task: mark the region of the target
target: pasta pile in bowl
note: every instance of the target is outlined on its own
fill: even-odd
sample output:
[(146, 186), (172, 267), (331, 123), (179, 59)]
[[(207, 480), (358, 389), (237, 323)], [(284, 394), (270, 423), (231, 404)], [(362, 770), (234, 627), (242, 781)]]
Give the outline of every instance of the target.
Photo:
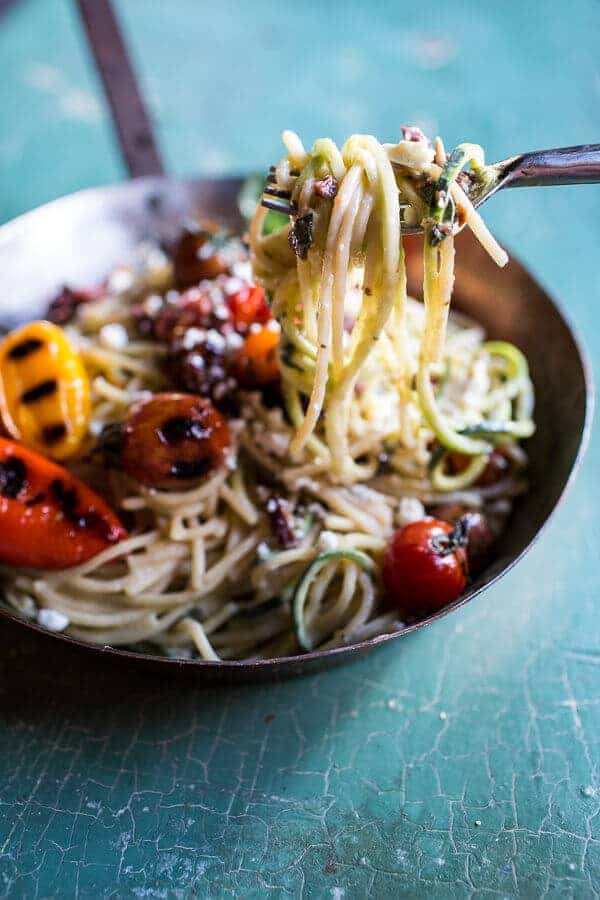
[[(381, 144), (372, 136), (353, 135), (341, 148), (322, 138), (307, 152), (296, 135), (285, 131), (286, 153), (270, 175), (271, 194), (289, 198), (291, 214), (285, 218), (258, 206), (245, 237), (229, 234), (210, 224), (187, 223), (172, 248), (142, 245), (135, 260), (117, 267), (100, 286), (84, 290), (67, 287), (51, 302), (46, 319), (12, 331), (0, 345), (0, 407), (5, 436), (0, 438), (0, 559), (4, 601), (21, 615), (90, 643), (164, 652), (168, 656), (211, 660), (279, 657), (345, 645), (400, 629), (458, 599), (472, 577), (488, 563), (516, 496), (525, 489), (526, 454), (520, 442), (533, 434), (533, 392), (526, 359), (516, 346), (487, 338), (479, 324), (451, 310), (455, 233), (467, 226), (500, 266), (507, 258), (469, 201), (470, 186), (486, 175), (482, 149), (466, 143), (447, 155), (439, 139), (432, 145), (418, 129), (406, 127), (398, 144)], [(425, 231), (423, 299), (408, 297), (401, 230), (412, 223)]]

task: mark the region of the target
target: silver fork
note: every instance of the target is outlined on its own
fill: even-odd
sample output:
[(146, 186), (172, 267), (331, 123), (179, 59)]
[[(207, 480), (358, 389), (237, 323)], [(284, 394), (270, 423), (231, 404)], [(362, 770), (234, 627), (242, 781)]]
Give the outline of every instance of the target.
[[(505, 188), (565, 185), (600, 182), (600, 144), (588, 144), (576, 146), (529, 152), (486, 166), (482, 180), (470, 176), (467, 185), (467, 193), (474, 207), (479, 207), (498, 191)], [(291, 192), (277, 188), (275, 181), (275, 167), (271, 167), (261, 201), (264, 207), (292, 216), (297, 212), (291, 201)], [(404, 225), (403, 234), (414, 234), (422, 232), (421, 225)], [(298, 176), (298, 171), (289, 173)]]

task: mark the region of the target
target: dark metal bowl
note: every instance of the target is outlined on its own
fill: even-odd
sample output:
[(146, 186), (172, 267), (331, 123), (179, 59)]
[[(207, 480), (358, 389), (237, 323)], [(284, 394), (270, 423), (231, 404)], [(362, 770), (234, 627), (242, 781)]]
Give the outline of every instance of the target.
[[(528, 357), (536, 392), (536, 433), (529, 443), (531, 489), (517, 504), (509, 526), (498, 545), (496, 559), (458, 601), (398, 634), (384, 635), (349, 647), (268, 661), (183, 661), (82, 643), (62, 634), (51, 634), (2, 607), (0, 614), (46, 637), (116, 661), (172, 673), (187, 673), (207, 682), (263, 680), (315, 671), (366, 653), (382, 643), (399, 640), (465, 604), (507, 571), (532, 545), (561, 499), (581, 459), (590, 426), (593, 392), (590, 370), (579, 341), (555, 303), (514, 258), (505, 269), (499, 269), (468, 232), (462, 232), (457, 241), (456, 290), (457, 306), (483, 324), (492, 338), (502, 338), (517, 344)], [(242, 180), (235, 178), (205, 179), (187, 182), (159, 177), (139, 179), (112, 187), (88, 190), (55, 201), (31, 212), (0, 228), (0, 270), (2, 274), (1, 322), (15, 323), (41, 316), (51, 295), (65, 282), (76, 285), (94, 284), (118, 262), (126, 260), (144, 238), (172, 239), (185, 217), (197, 215), (240, 229), (242, 224), (236, 202)], [(406, 241), (409, 286), (416, 295), (420, 294), (421, 266), (420, 240)]]

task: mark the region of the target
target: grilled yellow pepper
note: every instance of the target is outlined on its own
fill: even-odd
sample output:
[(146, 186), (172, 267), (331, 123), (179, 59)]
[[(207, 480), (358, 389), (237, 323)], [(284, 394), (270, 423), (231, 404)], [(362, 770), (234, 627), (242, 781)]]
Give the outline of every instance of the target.
[(87, 432), (90, 414), (90, 391), (89, 380), (81, 359), (60, 327), (45, 321), (36, 321), (10, 333), (0, 345), (0, 412), (4, 426), (12, 437), (46, 455), (58, 460), (70, 458), (77, 453)]

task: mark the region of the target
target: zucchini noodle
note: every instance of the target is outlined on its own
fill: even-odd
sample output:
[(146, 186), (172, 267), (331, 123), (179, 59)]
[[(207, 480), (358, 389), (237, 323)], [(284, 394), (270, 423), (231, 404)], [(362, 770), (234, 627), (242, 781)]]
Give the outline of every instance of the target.
[[(525, 487), (526, 456), (518, 442), (533, 433), (533, 388), (522, 351), (500, 340), (487, 341), (481, 326), (450, 308), (454, 277), (454, 233), (467, 226), (500, 266), (508, 260), (469, 201), (469, 182), (486, 176), (482, 149), (463, 143), (447, 156), (439, 138), (434, 147), (421, 135), (386, 145), (368, 135), (353, 135), (341, 148), (322, 138), (307, 152), (298, 136), (288, 131), (283, 135), (287, 153), (273, 169), (272, 184), (289, 195), (294, 215), (279, 231), (267, 227), (267, 211), (259, 205), (249, 227), (251, 274), (247, 257), (233, 273), (239, 284), (262, 284), (280, 328), (281, 392), (273, 404), (258, 390), (237, 390), (238, 412), (228, 421), (231, 441), (227, 463), (196, 484), (173, 491), (144, 487), (117, 468), (107, 470), (91, 453), (104, 426), (123, 422), (133, 404), (171, 386), (165, 374), (165, 345), (140, 335), (135, 314), (140, 305), (178, 302), (172, 263), (154, 247), (141, 248), (125, 288), (109, 277), (102, 297), (80, 305), (67, 329), (86, 366), (92, 385), (92, 420), (84, 454), (71, 468), (127, 519), (130, 537), (81, 565), (60, 572), (1, 568), (4, 601), (23, 617), (43, 619), (51, 611), (55, 627), (88, 642), (209, 660), (271, 657), (345, 645), (404, 627), (399, 612), (386, 611), (381, 588), (381, 556), (392, 531), (449, 503), (485, 512), (494, 535), (502, 530), (514, 499)], [(424, 232), (423, 300), (408, 297), (401, 230), (405, 224), (421, 225)], [(287, 547), (277, 544), (269, 504), (275, 494), (286, 506), (294, 538)], [(127, 332), (118, 347), (106, 346), (104, 327), (116, 323)], [(500, 451), (505, 470), (495, 482), (484, 480), (493, 454)], [(201, 282), (199, 288), (216, 292), (215, 282)]]

